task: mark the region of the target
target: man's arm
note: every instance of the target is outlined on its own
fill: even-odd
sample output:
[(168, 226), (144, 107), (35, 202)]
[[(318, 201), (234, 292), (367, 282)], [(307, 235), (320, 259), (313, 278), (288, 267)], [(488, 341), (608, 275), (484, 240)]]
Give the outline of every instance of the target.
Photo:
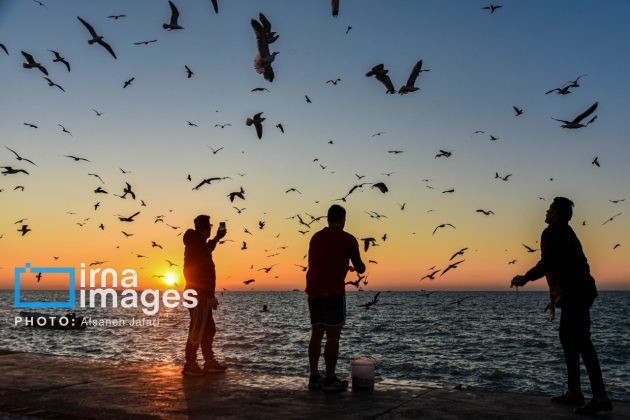
[(350, 257), (352, 263), (355, 270), (360, 274), (364, 273), (366, 269), (365, 265), (361, 259), (357, 238), (353, 238), (353, 242), (351, 246)]
[(215, 236), (214, 238), (208, 240), (206, 244), (208, 252), (212, 252), (216, 247), (216, 246), (221, 239), (226, 236), (226, 230), (219, 230)]

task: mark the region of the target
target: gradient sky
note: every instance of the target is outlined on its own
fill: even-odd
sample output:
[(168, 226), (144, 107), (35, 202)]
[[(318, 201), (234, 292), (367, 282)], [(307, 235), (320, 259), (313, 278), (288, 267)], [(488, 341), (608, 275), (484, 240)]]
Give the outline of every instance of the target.
[[(176, 1), (184, 31), (166, 32), (161, 26), (169, 17), (168, 1), (47, 1), (45, 8), (32, 1), (0, 1), (0, 40), (11, 54), (0, 53), (0, 143), (37, 162), (37, 167), (18, 161), (2, 146), (0, 165), (27, 169), (31, 175), (0, 176), (0, 288), (11, 288), (15, 266), (79, 266), (80, 262), (107, 261), (106, 266), (138, 269), (142, 287), (163, 287), (153, 276), (168, 273), (167, 258), (181, 266), (173, 270), (181, 277), (183, 246), (180, 235), (198, 213), (212, 214), (213, 224), (227, 220), (229, 240), (215, 251), (219, 288), (250, 290), (241, 281), (254, 277), (254, 290), (303, 289), (306, 278), (301, 270), (311, 234), (326, 225), (324, 220), (302, 236), (298, 222), (287, 218), (298, 213), (319, 216), (357, 182), (356, 172), (368, 182), (385, 182), (390, 190), (386, 195), (369, 188), (349, 196), (347, 230), (359, 238), (389, 236), (362, 256), (379, 262), (368, 266), (368, 289), (506, 290), (513, 275), (523, 273), (538, 260), (520, 244), (537, 248), (546, 209), (554, 195), (570, 197), (576, 204), (573, 223), (601, 289), (626, 289), (630, 286), (628, 201), (613, 204), (609, 200), (630, 199), (630, 144), (627, 131), (630, 56), (627, 24), (630, 2), (558, 1), (507, 1), (491, 16), (483, 1), (393, 1), (342, 0), (339, 18), (331, 18), (329, 1), (221, 1), (216, 16), (206, 0)], [(280, 52), (274, 64), (276, 79), (270, 84), (254, 71), (255, 40), (249, 21), (263, 11), (280, 37), (270, 48)], [(384, 63), (396, 87), (402, 86), (418, 58), (431, 70), (418, 78), (419, 91), (406, 96), (386, 95), (384, 86), (364, 74), (375, 64)], [(549, 117), (571, 119), (599, 100), (598, 121), (584, 129), (565, 130)], [(431, 267), (445, 268), (452, 253), (466, 246), (465, 262), (436, 281), (419, 281)], [(49, 70), (51, 79), (65, 87), (66, 93), (47, 85), (39, 71), (23, 69), (20, 49), (29, 52)], [(88, 34), (76, 17), (87, 19), (119, 55), (116, 61), (98, 45), (87, 45)], [(544, 93), (582, 74), (581, 86), (568, 96)], [(262, 141), (243, 121), (261, 110), (266, 118)], [(233, 204), (247, 209), (238, 215), (225, 195), (243, 186), (246, 198)], [(191, 191), (196, 182), (212, 176), (228, 176), (232, 179)], [(56, 288), (64, 283), (54, 278), (37, 284), (31, 275), (24, 283), (37, 288)], [(127, 181), (134, 187), (138, 201), (117, 199)], [(71, 63), (72, 71), (53, 61), (49, 49), (60, 51)], [(15, 222), (25, 217), (32, 232), (22, 237)], [(140, 211), (134, 223), (121, 223), (114, 214), (128, 215)], [(440, 148), (454, 152), (450, 159), (434, 159)], [(452, 223), (457, 229), (431, 232), (440, 223)], [(179, 230), (153, 222), (158, 214)], [(74, 162), (62, 155), (82, 156), (92, 162)], [(495, 174), (513, 174), (507, 183), (493, 178)], [(375, 211), (388, 216), (378, 221), (364, 212)], [(105, 196), (92, 193), (99, 184), (111, 194)], [(474, 211), (482, 207), (497, 214), (486, 217)], [(159, 39), (149, 46), (133, 46), (133, 42)], [(250, 93), (253, 87), (267, 87), (272, 93)], [(512, 105), (524, 108), (524, 115), (515, 118)], [(123, 91), (122, 83), (133, 76), (135, 83)], [(195, 72), (193, 79), (186, 79), (185, 64)], [(277, 263), (269, 274), (256, 270)], [(128, 15), (117, 21), (105, 18), (113, 14)], [(63, 134), (57, 124), (63, 124), (74, 136)], [(544, 279), (529, 288), (544, 290)], [(624, 213), (605, 225), (601, 224), (616, 213)], [(324, 81), (341, 77), (337, 87)], [(284, 193), (293, 186), (304, 194)], [(230, 123), (233, 127), (215, 128), (216, 123)], [(285, 135), (273, 126), (282, 121)], [(248, 251), (240, 251), (242, 241), (248, 241)], [(87, 173), (98, 173), (105, 185)], [(590, 163), (598, 155), (601, 168)], [(225, 149), (213, 155), (209, 147)], [(135, 234), (126, 239), (121, 230)], [(150, 247), (153, 240), (164, 248)], [(91, 108), (105, 113), (99, 118)], [(22, 184), (25, 192), (12, 190)]]

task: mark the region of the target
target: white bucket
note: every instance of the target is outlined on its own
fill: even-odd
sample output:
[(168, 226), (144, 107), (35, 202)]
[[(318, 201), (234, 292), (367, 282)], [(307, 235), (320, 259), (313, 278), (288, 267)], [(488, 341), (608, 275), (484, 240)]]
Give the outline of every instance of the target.
[(376, 364), (375, 360), (367, 358), (358, 359), (351, 362), (352, 389), (374, 389), (375, 364)]

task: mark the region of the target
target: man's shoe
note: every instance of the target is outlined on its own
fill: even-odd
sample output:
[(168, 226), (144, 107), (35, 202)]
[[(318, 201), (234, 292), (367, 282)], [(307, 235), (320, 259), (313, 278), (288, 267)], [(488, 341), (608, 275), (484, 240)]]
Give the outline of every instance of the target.
[(557, 396), (551, 397), (551, 402), (565, 405), (580, 406), (584, 405), (585, 402), (584, 397), (581, 393), (577, 394), (567, 392), (567, 393)]
[(323, 380), (322, 376), (318, 374), (319, 375), (311, 375), (309, 378), (308, 390), (318, 390), (322, 389), (323, 384)]
[(348, 386), (348, 381), (342, 381), (335, 376), (333, 377), (324, 379), (322, 389), (325, 391), (342, 391), (347, 390)]
[(216, 359), (212, 359), (207, 361), (206, 361), (204, 365), (203, 371), (207, 373), (220, 373), (224, 372), (228, 369), (226, 365), (220, 364)]
[(196, 362), (194, 363), (186, 363), (182, 371), (182, 375), (189, 376), (200, 376), (204, 375), (204, 371), (200, 368), (198, 364)]
[(574, 411), (575, 414), (584, 415), (594, 415), (602, 411), (611, 411), (613, 408), (611, 401), (607, 398), (603, 399), (596, 399), (592, 398), (586, 405), (576, 408)]

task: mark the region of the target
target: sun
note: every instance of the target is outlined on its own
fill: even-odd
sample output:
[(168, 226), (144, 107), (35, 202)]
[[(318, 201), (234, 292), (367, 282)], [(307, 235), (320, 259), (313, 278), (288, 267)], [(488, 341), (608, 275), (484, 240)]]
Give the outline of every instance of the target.
[(176, 285), (178, 278), (177, 274), (176, 274), (172, 272), (167, 272), (164, 277), (164, 281), (166, 285), (171, 286)]

